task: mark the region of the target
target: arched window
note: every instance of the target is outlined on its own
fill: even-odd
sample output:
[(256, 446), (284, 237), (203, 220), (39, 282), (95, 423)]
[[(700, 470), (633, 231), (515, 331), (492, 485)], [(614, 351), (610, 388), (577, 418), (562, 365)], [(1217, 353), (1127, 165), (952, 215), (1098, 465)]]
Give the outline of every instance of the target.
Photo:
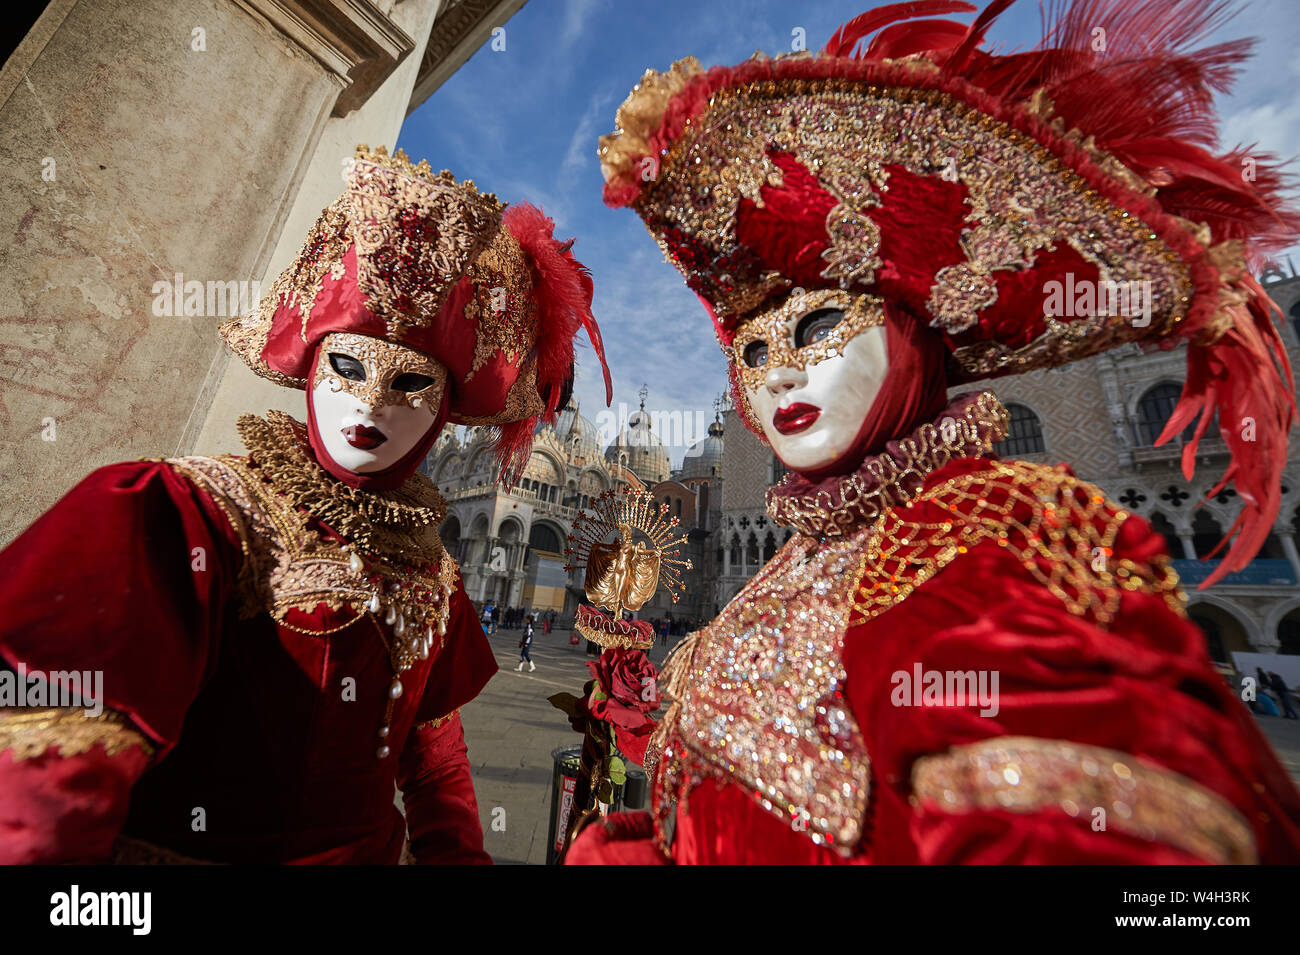
[(1006, 440), (994, 444), (993, 452), (1000, 456), (1013, 456), (1045, 452), (1045, 447), (1041, 424), (1037, 415), (1028, 407), (1018, 404), (1008, 404), (1006, 408), (1009, 416), (1008, 430)]
[[(1137, 440), (1140, 446), (1154, 446), (1156, 440), (1163, 430), (1177, 403), (1183, 386), (1170, 382), (1162, 382), (1147, 390), (1141, 397), (1138, 404)], [(1194, 424), (1187, 427), (1182, 436), (1183, 440), (1189, 439), (1194, 430)]]
[(1163, 513), (1158, 511), (1152, 514), (1150, 521), (1152, 528), (1164, 538), (1169, 556), (1174, 559), (1183, 559), (1184, 555), (1182, 544), (1172, 523)]
[(1280, 642), (1278, 652), (1282, 654), (1295, 655), (1300, 653), (1300, 607), (1288, 612), (1278, 624), (1277, 635)]
[[(1194, 550), (1198, 558), (1205, 557), (1218, 546), (1223, 536), (1222, 529), (1216, 520), (1205, 510), (1199, 510), (1192, 524)], [(1222, 552), (1217, 556), (1222, 557)]]
[(1289, 314), (1293, 323), (1293, 330), (1295, 331), (1297, 338), (1300, 338), (1300, 301), (1298, 301), (1289, 308)]
[(535, 524), (530, 528), (529, 543), (534, 550), (558, 555), (562, 553), (563, 549), (559, 536), (553, 528), (545, 524)]
[(1230, 661), (1224, 642), (1222, 633), (1216, 620), (1208, 616), (1193, 616), (1193, 620), (1203, 631), (1206, 641), (1208, 650), (1212, 660), (1226, 663)]
[(461, 536), (461, 527), (459, 519), (454, 515), (449, 515), (438, 531), (445, 547), (453, 554), (458, 553)]

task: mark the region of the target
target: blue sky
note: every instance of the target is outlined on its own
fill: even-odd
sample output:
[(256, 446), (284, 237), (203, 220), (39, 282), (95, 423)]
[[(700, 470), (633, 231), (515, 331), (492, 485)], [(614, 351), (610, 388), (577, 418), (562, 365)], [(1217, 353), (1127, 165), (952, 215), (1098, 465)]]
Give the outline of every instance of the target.
[[(702, 413), (711, 420), (714, 400), (725, 387), (725, 366), (706, 315), (630, 209), (610, 210), (600, 200), (602, 180), (596, 154), (597, 138), (613, 129), (615, 111), (647, 67), (662, 70), (681, 57), (695, 54), (705, 66), (736, 63), (761, 50), (772, 55), (791, 49), (796, 29), (803, 29), (808, 49), (819, 49), (839, 25), (873, 5), (867, 0), (655, 0), (531, 0), (505, 24), (505, 51), (483, 47), (405, 122), (397, 143), (416, 159), (427, 158), (435, 169), (446, 167), (508, 201), (529, 200), (556, 219), (557, 236), (576, 236), (575, 254), (593, 271), (596, 309), (614, 379), (614, 403), (636, 407), (643, 382), (649, 385), (648, 408)], [(1300, 156), (1300, 31), (1295, 0), (1256, 0), (1245, 4), (1220, 38), (1259, 37), (1255, 58), (1241, 75), (1234, 94), (1221, 102), (1224, 144), (1253, 143), (1282, 156)], [(1006, 50), (1033, 46), (1042, 30), (1038, 3), (1021, 0), (1002, 15), (988, 39)], [(577, 390), (583, 413), (594, 420), (604, 403), (599, 372), (590, 349), (580, 345)], [(683, 448), (670, 449), (676, 464)]]

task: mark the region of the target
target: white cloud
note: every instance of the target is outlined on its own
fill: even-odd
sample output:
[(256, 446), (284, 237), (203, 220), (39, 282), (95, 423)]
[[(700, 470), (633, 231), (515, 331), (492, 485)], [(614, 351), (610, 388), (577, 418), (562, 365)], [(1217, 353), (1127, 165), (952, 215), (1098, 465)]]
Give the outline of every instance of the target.
[(597, 9), (604, 4), (604, 0), (568, 0), (561, 34), (557, 46), (557, 53), (566, 54), (576, 45), (588, 28)]

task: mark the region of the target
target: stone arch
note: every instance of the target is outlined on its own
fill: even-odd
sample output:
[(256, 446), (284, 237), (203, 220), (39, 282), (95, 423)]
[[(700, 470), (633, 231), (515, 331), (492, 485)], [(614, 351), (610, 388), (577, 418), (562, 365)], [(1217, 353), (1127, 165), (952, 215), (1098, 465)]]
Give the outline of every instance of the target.
[(1284, 624), (1294, 625), (1296, 631), (1300, 631), (1300, 595), (1276, 603), (1269, 611), (1265, 621), (1264, 633), (1279, 641), (1278, 653), (1300, 653), (1299, 641), (1292, 635), (1290, 625), (1284, 635)]
[(564, 530), (552, 521), (540, 520), (533, 522), (529, 532), (529, 545), (533, 550), (562, 555), (566, 536)]
[(611, 485), (612, 481), (608, 473), (597, 467), (588, 467), (583, 469), (580, 476), (580, 487), (584, 494), (594, 496), (608, 489)]
[(1193, 546), (1198, 558), (1208, 555), (1222, 541), (1224, 530), (1221, 522), (1209, 509), (1203, 508), (1196, 512), (1190, 524), (1193, 540)]
[(1188, 616), (1203, 632), (1211, 657), (1217, 661), (1231, 663), (1232, 651), (1257, 652), (1259, 647), (1258, 635), (1251, 619), (1240, 607), (1223, 598), (1197, 593), (1187, 607)]
[(462, 475), (463, 462), (461, 456), (453, 452), (444, 457), (437, 465), (434, 474), (435, 484), (453, 480)]
[(465, 563), (478, 564), (485, 561), (490, 518), (487, 512), (480, 510), (470, 522), (470, 531), (468, 540), (463, 543)]
[(1130, 419), (1133, 423), (1135, 444), (1140, 447), (1152, 447), (1173, 410), (1184, 385), (1175, 379), (1161, 379), (1135, 394), (1130, 407)]
[(562, 457), (549, 448), (534, 446), (528, 463), (525, 467), (525, 475), (535, 466), (534, 462), (549, 464), (554, 473), (545, 475), (548, 479), (544, 483), (562, 486), (567, 468)]
[(467, 479), (472, 478), (477, 478), (490, 480), (493, 472), (492, 464), (494, 456), (491, 447), (483, 447), (465, 459), (465, 466), (464, 475)]
[(449, 513), (439, 529), (439, 534), (444, 546), (451, 555), (458, 555), (461, 536), (461, 525), (458, 516), (453, 513)]
[(524, 527), (522, 521), (512, 513), (502, 518), (497, 527), (495, 535), (505, 543), (515, 543), (521, 541), (524, 536)]
[(1169, 555), (1174, 559), (1181, 559), (1185, 557), (1175, 523), (1161, 509), (1154, 509), (1147, 519), (1153, 529), (1164, 538)]

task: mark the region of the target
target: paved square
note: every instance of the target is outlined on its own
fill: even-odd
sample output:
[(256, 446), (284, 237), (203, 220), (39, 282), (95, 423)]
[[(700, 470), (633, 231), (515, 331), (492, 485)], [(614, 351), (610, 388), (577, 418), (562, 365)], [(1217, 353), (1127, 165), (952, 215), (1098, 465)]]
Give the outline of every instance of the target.
[[(570, 647), (568, 630), (547, 635), (536, 631), (531, 653), (537, 670), (517, 672), (519, 631), (498, 630), (490, 640), (501, 669), (476, 700), (463, 708), (462, 715), (487, 850), (498, 864), (542, 864), (546, 862), (553, 765), (550, 754), (555, 747), (580, 743), (581, 737), (570, 729), (565, 716), (546, 702), (550, 695), (565, 691), (578, 694), (589, 675), (586, 668), (585, 641)], [(1257, 721), (1292, 777), (1300, 785), (1300, 721), (1260, 716)], [(678, 638), (670, 638), (667, 649), (657, 641), (649, 656), (658, 667)], [(494, 809), (504, 809), (504, 830), (493, 828)]]
[[(546, 860), (553, 765), (550, 752), (559, 746), (580, 744), (582, 737), (570, 728), (566, 717), (547, 702), (548, 696), (565, 691), (578, 695), (589, 676), (584, 640), (569, 646), (569, 631), (555, 631), (548, 635), (536, 629), (531, 654), (537, 670), (517, 672), (519, 630), (499, 630), (490, 639), (500, 670), (478, 697), (461, 710), (487, 851), (498, 864), (544, 864)], [(668, 651), (680, 638), (669, 638), (668, 648), (658, 641), (648, 655), (658, 667)], [(497, 829), (493, 829), (494, 809), (504, 809), (504, 831), (500, 831), (501, 812), (496, 813)]]

